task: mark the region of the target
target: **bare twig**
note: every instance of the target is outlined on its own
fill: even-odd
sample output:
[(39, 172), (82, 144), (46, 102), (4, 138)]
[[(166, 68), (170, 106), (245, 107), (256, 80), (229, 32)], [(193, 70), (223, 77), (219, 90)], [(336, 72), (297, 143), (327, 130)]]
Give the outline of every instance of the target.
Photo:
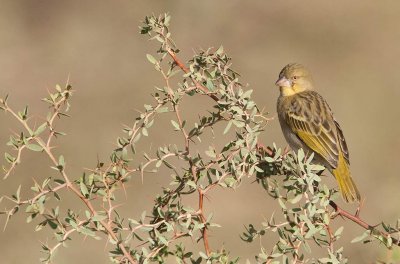
[(373, 231), (372, 235), (377, 233), (384, 237), (389, 238), (389, 236), (392, 240), (392, 243), (397, 246), (400, 246), (400, 241), (392, 236), (386, 232), (379, 230), (376, 229), (375, 226), (369, 224), (360, 218), (358, 214), (354, 215), (338, 206), (335, 202), (331, 201), (329, 203), (332, 208), (334, 209), (337, 214), (352, 221), (363, 228), (367, 230)]
[(211, 252), (211, 251), (208, 238), (208, 232), (206, 224), (207, 224), (207, 221), (204, 215), (204, 193), (202, 189), (200, 188), (198, 188), (199, 198), (199, 215), (200, 219), (204, 226), (202, 230), (202, 237), (207, 256), (210, 256)]

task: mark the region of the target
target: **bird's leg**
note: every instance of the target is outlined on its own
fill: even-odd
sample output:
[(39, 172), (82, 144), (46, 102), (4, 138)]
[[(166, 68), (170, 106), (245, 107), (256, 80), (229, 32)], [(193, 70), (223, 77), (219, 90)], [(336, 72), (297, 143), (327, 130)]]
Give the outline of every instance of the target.
[[(314, 182), (313, 185), (314, 192), (317, 192), (318, 190), (318, 182)], [(322, 175), (322, 173), (326, 170), (322, 170), (316, 173), (319, 177), (320, 176)]]
[(363, 205), (364, 205), (365, 199), (364, 199), (360, 201), (359, 202), (358, 207), (357, 207), (355, 215), (357, 217), (359, 217), (360, 212)]

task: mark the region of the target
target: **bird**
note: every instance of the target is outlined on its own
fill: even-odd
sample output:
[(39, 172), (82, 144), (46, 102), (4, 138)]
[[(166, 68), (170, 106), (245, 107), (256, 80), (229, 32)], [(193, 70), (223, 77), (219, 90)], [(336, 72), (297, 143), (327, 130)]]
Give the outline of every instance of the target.
[(322, 165), (330, 171), (336, 179), (341, 194), (345, 202), (350, 203), (360, 201), (360, 193), (351, 175), (350, 169), (349, 150), (342, 130), (326, 100), (320, 94), (315, 91), (312, 77), (309, 71), (302, 64), (294, 63), (290, 63), (283, 68), (279, 74), (279, 77), (275, 84), (280, 88), (280, 94), (277, 101), (277, 112), (280, 125), (285, 138), (292, 150), (296, 152), (301, 148), (308, 154), (314, 153), (314, 157), (313, 162)]

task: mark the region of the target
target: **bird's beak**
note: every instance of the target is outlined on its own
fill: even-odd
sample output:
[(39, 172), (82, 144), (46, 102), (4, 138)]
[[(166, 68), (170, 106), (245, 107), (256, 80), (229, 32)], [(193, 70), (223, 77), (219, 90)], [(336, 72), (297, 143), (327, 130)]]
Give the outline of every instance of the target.
[(275, 85), (279, 86), (280, 87), (292, 87), (292, 82), (284, 76), (282, 77), (276, 81)]

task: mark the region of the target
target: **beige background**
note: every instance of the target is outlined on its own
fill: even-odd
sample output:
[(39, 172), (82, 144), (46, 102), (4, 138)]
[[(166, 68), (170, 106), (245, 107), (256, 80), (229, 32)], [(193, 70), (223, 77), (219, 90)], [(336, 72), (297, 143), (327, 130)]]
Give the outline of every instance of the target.
[[(98, 155), (105, 161), (114, 146), (115, 139), (121, 134), (121, 124), (131, 124), (136, 114), (135, 110), (150, 100), (149, 94), (155, 85), (161, 84), (161, 78), (147, 61), (145, 54), (153, 52), (155, 44), (149, 45), (145, 37), (138, 34), (138, 27), (144, 16), (153, 13), (168, 12), (172, 13), (172, 29), (176, 41), (183, 52), (181, 56), (187, 60), (195, 49), (222, 45), (233, 58), (234, 66), (242, 75), (242, 81), (254, 89), (255, 101), (275, 115), (275, 103), (278, 93), (274, 83), (281, 68), (289, 62), (300, 62), (308, 66), (313, 73), (317, 87), (331, 105), (344, 131), (350, 150), (353, 175), (366, 202), (361, 215), (371, 224), (377, 224), (382, 220), (392, 223), (400, 216), (398, 202), (400, 198), (398, 170), (400, 143), (399, 135), (400, 59), (400, 3), (395, 1), (266, 1), (77, 1), (32, 1), (0, 0), (0, 95), (10, 94), (10, 104), (20, 109), (28, 103), (37, 117), (44, 116), (46, 109), (40, 100), (56, 83), (65, 84), (68, 74), (76, 92), (72, 100), (71, 118), (64, 121), (62, 126), (69, 136), (57, 141), (59, 153), (63, 153), (68, 163), (69, 173), (77, 178), (85, 167), (94, 167)], [(241, 263), (247, 258), (254, 262), (253, 256), (259, 252), (259, 243), (247, 244), (239, 239), (244, 224), (259, 223), (273, 212), (273, 201), (255, 184), (249, 184), (250, 180), (236, 191), (212, 192), (206, 207), (215, 214), (215, 221), (222, 224), (222, 228), (211, 232), (211, 245), (215, 248), (223, 246), (234, 255), (243, 257)], [(5, 232), (0, 233), (0, 263), (38, 263), (40, 247), (39, 241), (46, 241), (47, 232), (33, 232), (34, 224), (25, 224), (25, 217), (22, 211), (10, 223)], [(45, 155), (27, 155), (15, 174), (0, 185), (0, 194), (11, 194), (21, 184), (26, 195), (33, 178), (41, 179), (54, 174), (47, 167)], [(108, 263), (105, 243), (77, 237), (69, 248), (58, 251), (55, 263)], [(128, 216), (137, 217), (143, 209), (149, 210), (154, 196), (168, 179), (161, 179), (162, 175), (150, 175), (143, 185), (136, 179), (131, 182), (126, 203), (122, 210)], [(378, 258), (385, 259), (388, 254), (382, 247), (357, 244), (350, 244), (351, 239), (362, 232), (361, 228), (337, 218), (338, 224), (344, 224), (346, 235), (338, 242), (338, 246), (343, 246), (352, 263), (371, 263)], [(20, 129), (9, 116), (2, 114), (0, 118), (0, 151), (4, 152), (9, 133)], [(274, 120), (264, 133), (263, 139), (266, 144), (276, 143), (283, 148), (286, 144), (281, 134), (278, 122)], [(151, 140), (155, 145), (170, 143), (164, 128), (151, 131)], [(196, 100), (191, 103), (193, 113), (205, 111), (204, 100)], [(64, 195), (66, 205), (78, 202), (75, 198)], [(265, 236), (261, 243), (267, 247), (271, 241)]]

